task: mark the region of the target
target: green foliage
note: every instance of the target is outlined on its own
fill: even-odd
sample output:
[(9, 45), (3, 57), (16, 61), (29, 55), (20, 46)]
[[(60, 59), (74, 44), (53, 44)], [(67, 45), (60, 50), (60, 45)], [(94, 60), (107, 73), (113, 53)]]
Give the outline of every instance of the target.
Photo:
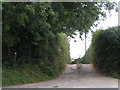
[[(54, 48), (56, 49), (53, 49), (52, 45), (50, 46), (49, 47), (47, 51), (49, 52), (48, 56), (47, 54), (45, 59), (44, 57), (41, 61), (42, 56), (38, 61), (38, 59), (33, 59), (31, 57), (29, 63), (27, 64), (25, 63), (20, 66), (22, 67), (18, 67), (11, 70), (11, 68), (9, 65), (10, 69), (8, 69), (8, 66), (4, 65), (3, 66), (3, 86), (8, 85), (19, 84), (35, 82), (46, 80), (48, 80), (54, 78), (63, 72), (64, 68), (65, 68), (65, 64), (69, 62), (70, 61), (69, 50), (69, 43), (67, 38), (65, 34), (61, 33), (57, 35), (56, 44)], [(22, 62), (24, 61), (21, 58)], [(37, 64), (36, 61), (36, 60), (37, 60)], [(49, 51), (50, 50), (52, 51)]]
[(50, 57), (49, 55), (48, 60), (44, 60), (39, 63), (40, 68), (41, 68), (44, 73), (50, 76), (55, 76), (59, 74), (64, 70), (65, 66), (65, 64), (70, 62), (70, 58), (69, 47), (69, 43), (67, 38), (65, 34), (63, 33), (59, 33), (57, 36), (57, 41), (55, 46), (56, 48), (56, 52), (53, 51), (53, 47), (52, 50), (52, 52), (50, 52), (54, 54), (52, 56), (49, 52)]
[[(27, 64), (30, 64), (37, 65), (35, 66), (41, 68), (42, 72), (49, 76), (55, 76), (59, 74), (63, 71), (64, 68), (66, 63), (68, 63), (70, 59), (69, 52), (69, 43), (66, 35), (57, 31), (54, 31), (54, 28), (52, 28), (57, 21), (56, 14), (56, 12), (54, 12), (51, 5), (53, 4), (51, 3), (19, 3), (15, 2), (17, 3), (3, 3), (3, 42), (2, 40), (3, 48), (3, 58), (2, 56), (3, 62), (3, 68), (4, 66), (7, 68), (17, 69), (20, 67), (25, 68), (23, 67)], [(62, 51), (58, 51), (59, 47)], [(36, 64), (40, 63), (39, 64), (39, 65)]]
[[(4, 34), (3, 42), (7, 44), (9, 46), (13, 46), (15, 43), (20, 42), (27, 39), (34, 39), (31, 41), (34, 45), (38, 44), (36, 42), (40, 40), (43, 40), (44, 36), (44, 34), (47, 34), (51, 31), (53, 32), (51, 33), (63, 32), (70, 36), (77, 30), (81, 32), (88, 32), (91, 26), (97, 26), (93, 23), (97, 20), (102, 16), (104, 17), (106, 16), (104, 11), (101, 10), (102, 6), (103, 7), (108, 10), (114, 9), (114, 8), (116, 4), (114, 3), (103, 3), (91, 2), (93, 3), (87, 2), (80, 2), (76, 3), (72, 2), (56, 3), (42, 3), (44, 2), (38, 3), (34, 3), (30, 2), (28, 3), (24, 2), (20, 3), (19, 2), (13, 3), (4, 3), (6, 2), (2, 3), (3, 7), (3, 36)], [(29, 38), (32, 37), (34, 38)], [(42, 32), (42, 36), (41, 34)], [(28, 35), (29, 33), (29, 37)]]
[(71, 64), (76, 64), (77, 63), (76, 59), (73, 61), (71, 61)]
[(80, 58), (80, 57), (76, 59), (72, 62), (72, 64), (76, 64), (78, 62), (84, 64), (90, 64), (92, 60), (91, 58), (92, 56), (91, 52), (92, 54), (92, 47), (90, 46), (83, 57)]
[(120, 63), (120, 54), (119, 56), (120, 52), (120, 28), (118, 27), (112, 27), (114, 28), (109, 28), (106, 30), (101, 30), (97, 31), (93, 34), (92, 45), (92, 60), (95, 66), (100, 69), (104, 72), (115, 77), (119, 77), (118, 74), (119, 71), (120, 73), (119, 69), (120, 70), (118, 66)]
[(41, 69), (40, 71), (40, 68), (39, 68), (34, 65), (24, 65), (26, 66), (22, 69), (17, 69), (19, 70), (14, 69), (10, 70), (12, 69), (5, 68), (3, 69), (2, 82), (3, 87), (4, 86), (13, 85), (20, 84), (29, 83), (42, 81), (49, 80), (55, 77), (51, 77), (43, 73)]
[(75, 32), (76, 30), (80, 31), (80, 36), (82, 32), (88, 32), (91, 26), (94, 26), (94, 22), (100, 18), (101, 16), (105, 17), (105, 12), (101, 11), (102, 5), (108, 10), (112, 9), (113, 7), (109, 9), (105, 7), (107, 7), (111, 6), (109, 5), (114, 5), (114, 3), (95, 3), (81, 2), (77, 3), (73, 2), (60, 2), (56, 3), (52, 2), (36, 2), (13, 2), (15, 3), (9, 2), (3, 2), (2, 5), (2, 18), (3, 16), (2, 23), (3, 28), (2, 33), (2, 47), (3, 51), (2, 55), (2, 59), (3, 67), (5, 66), (7, 68), (14, 69), (18, 69), (19, 67), (23, 68), (27, 64), (31, 64), (31, 63), (37, 67), (41, 68), (42, 72), (47, 75), (51, 76), (55, 76), (59, 74), (64, 68), (65, 64), (69, 62), (70, 61), (69, 50), (69, 43), (67, 37), (67, 36), (71, 36), (76, 33)]
[(56, 29), (61, 31), (72, 37), (71, 33), (72, 34), (75, 34), (76, 29), (77, 30), (81, 33), (82, 32), (88, 32), (91, 26), (95, 26), (98, 25), (93, 23), (98, 20), (102, 17), (104, 18), (102, 18), (103, 20), (106, 16), (106, 12), (102, 10), (103, 6), (106, 10), (110, 10), (109, 11), (113, 9), (115, 9), (116, 5), (115, 3), (103, 3), (91, 2), (93, 3), (87, 2), (65, 2), (63, 3), (52, 3), (53, 10), (57, 12), (58, 18), (58, 22), (60, 22), (56, 25), (57, 27)]
[(88, 60), (85, 55), (84, 57), (83, 55), (82, 59), (81, 57), (79, 62), (83, 64), (90, 64), (89, 58)]
[(92, 49), (91, 44), (90, 46), (83, 57), (81, 59), (80, 57), (80, 62), (84, 64), (90, 64), (92, 61), (92, 56), (91, 52), (92, 54)]

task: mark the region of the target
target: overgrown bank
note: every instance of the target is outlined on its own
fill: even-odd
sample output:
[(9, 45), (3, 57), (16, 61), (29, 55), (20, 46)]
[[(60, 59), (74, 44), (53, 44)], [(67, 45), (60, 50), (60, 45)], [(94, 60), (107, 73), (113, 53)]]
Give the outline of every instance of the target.
[[(55, 42), (56, 45), (53, 47), (50, 45), (49, 44), (48, 53), (51, 47), (51, 54), (54, 56), (49, 57), (48, 58), (46, 53), (46, 58), (42, 59), (38, 59), (40, 60), (36, 62), (35, 61), (25, 62), (21, 64), (19, 63), (22, 62), (23, 62), (24, 59), (21, 59), (21, 61), (17, 61), (14, 64), (12, 63), (8, 63), (6, 60), (6, 64), (3, 64), (3, 79), (2, 77), (3, 82), (3, 86), (10, 85), (20, 84), (27, 83), (42, 81), (51, 79), (56, 77), (61, 74), (65, 67), (65, 64), (69, 62), (70, 58), (69, 53), (69, 43), (66, 35), (62, 33), (61, 33), (57, 35), (57, 39), (55, 40), (56, 44)], [(14, 66), (10, 66), (10, 64), (11, 64), (15, 65)], [(30, 60), (34, 59), (32, 58), (28, 59)], [(18, 58), (16, 58), (16, 60), (20, 59)]]
[(115, 77), (120, 78), (120, 72), (119, 74), (120, 70), (119, 66), (120, 62), (120, 54), (119, 56), (120, 52), (120, 27), (111, 27), (113, 28), (109, 28), (105, 30), (101, 30), (97, 31), (93, 34), (92, 45), (92, 61), (95, 66), (103, 72), (107, 74), (108, 75)]
[(66, 63), (68, 63), (70, 59), (69, 48), (69, 42), (66, 34), (61, 32), (55, 27), (58, 21), (57, 20), (58, 16), (57, 15), (55, 10), (54, 12), (54, 7), (57, 6), (50, 3), (21, 3), (12, 3), (8, 2), (10, 3), (4, 3), (2, 4), (3, 28), (2, 34), (3, 38), (2, 43), (2, 47), (3, 51), (2, 60), (3, 71), (2, 76), (3, 86), (17, 84), (31, 82), (35, 82), (44, 80), (48, 80), (59, 75), (64, 69)]
[(42, 81), (47, 80), (54, 78), (55, 77), (49, 76), (47, 75), (42, 72), (42, 70), (39, 70), (41, 69), (37, 67), (32, 65), (24, 65), (24, 68), (17, 69), (13, 69), (3, 68), (3, 75), (2, 79), (3, 81), (2, 82), (3, 86), (13, 85), (20, 84), (29, 83)]

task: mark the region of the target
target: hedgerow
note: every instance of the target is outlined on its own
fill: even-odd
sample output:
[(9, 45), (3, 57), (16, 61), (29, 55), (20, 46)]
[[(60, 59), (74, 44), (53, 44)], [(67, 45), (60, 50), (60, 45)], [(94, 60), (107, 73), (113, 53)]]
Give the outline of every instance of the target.
[(109, 28), (105, 30), (101, 30), (94, 32), (92, 42), (92, 61), (95, 66), (103, 72), (104, 72), (109, 75), (120, 78), (120, 74), (117, 73), (120, 71), (120, 68), (118, 66), (120, 63), (120, 27), (111, 27), (113, 28)]

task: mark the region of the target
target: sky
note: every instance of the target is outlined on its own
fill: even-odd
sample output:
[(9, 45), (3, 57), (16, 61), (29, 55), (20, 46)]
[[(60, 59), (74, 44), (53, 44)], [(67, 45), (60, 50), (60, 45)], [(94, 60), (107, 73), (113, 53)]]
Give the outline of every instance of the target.
[[(71, 58), (77, 59), (75, 58), (83, 57), (85, 53), (85, 40), (84, 36), (85, 38), (84, 34), (82, 35), (83, 41), (79, 38), (79, 35), (77, 35), (76, 34), (75, 39), (72, 39), (71, 37), (70, 44), (70, 54)], [(107, 19), (104, 21), (98, 21), (101, 23), (96, 27), (92, 28), (93, 32), (94, 31), (101, 29), (106, 29), (110, 27), (117, 26), (118, 26), (118, 12), (112, 11), (111, 12), (111, 16), (109, 16), (108, 12), (107, 15)], [(87, 35), (86, 41), (87, 45), (87, 49), (88, 49), (91, 43), (92, 37), (92, 35), (90, 31)], [(73, 41), (76, 40), (76, 42)]]

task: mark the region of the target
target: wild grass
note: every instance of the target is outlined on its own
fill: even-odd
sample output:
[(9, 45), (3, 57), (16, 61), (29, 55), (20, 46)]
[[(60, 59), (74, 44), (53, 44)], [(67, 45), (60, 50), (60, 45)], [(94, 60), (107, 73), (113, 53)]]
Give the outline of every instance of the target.
[(49, 76), (43, 73), (40, 69), (33, 66), (28, 66), (30, 65), (23, 67), (25, 68), (19, 69), (13, 69), (3, 68), (2, 73), (2, 85), (4, 86), (15, 85), (28, 83), (37, 82), (48, 80), (55, 78), (54, 76)]

